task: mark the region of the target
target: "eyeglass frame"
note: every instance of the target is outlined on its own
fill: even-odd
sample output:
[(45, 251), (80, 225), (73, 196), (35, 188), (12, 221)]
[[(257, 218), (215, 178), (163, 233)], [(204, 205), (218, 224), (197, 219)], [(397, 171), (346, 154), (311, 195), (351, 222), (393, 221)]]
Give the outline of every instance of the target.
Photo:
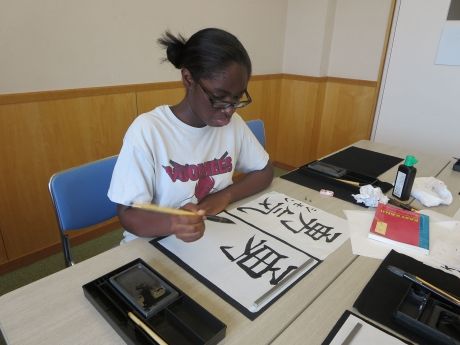
[[(246, 88), (243, 93), (246, 97), (247, 99), (245, 100), (232, 103), (233, 102), (227, 102), (219, 100), (217, 100), (215, 96), (208, 90), (204, 87), (200, 81), (199, 80), (195, 82), (200, 86), (200, 87), (207, 97), (211, 105), (214, 109), (224, 110), (230, 108), (232, 108), (237, 109), (242, 108), (252, 103), (252, 99), (247, 90)], [(217, 106), (214, 104), (219, 103), (223, 105), (224, 106)]]

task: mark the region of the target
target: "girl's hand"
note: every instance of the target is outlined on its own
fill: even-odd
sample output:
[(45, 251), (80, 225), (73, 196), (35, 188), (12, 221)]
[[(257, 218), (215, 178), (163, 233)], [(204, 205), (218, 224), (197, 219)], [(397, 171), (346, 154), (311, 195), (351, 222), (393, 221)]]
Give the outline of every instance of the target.
[(205, 211), (198, 209), (197, 205), (189, 203), (183, 206), (182, 208), (189, 211), (196, 213), (196, 216), (171, 216), (171, 222), (170, 227), (171, 231), (177, 238), (182, 240), (185, 242), (190, 242), (195, 241), (199, 239), (203, 236), (205, 228), (204, 221)]

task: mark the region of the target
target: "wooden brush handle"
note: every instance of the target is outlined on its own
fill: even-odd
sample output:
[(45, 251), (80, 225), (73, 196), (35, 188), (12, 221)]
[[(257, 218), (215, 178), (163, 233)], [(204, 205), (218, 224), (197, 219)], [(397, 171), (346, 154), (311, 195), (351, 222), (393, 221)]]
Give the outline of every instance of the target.
[(160, 345), (168, 345), (168, 343), (166, 342), (158, 335), (147, 325), (134, 314), (132, 312), (128, 312), (128, 315), (130, 319), (147, 333), (154, 341)]
[(166, 207), (159, 206), (154, 204), (135, 204), (131, 205), (133, 208), (137, 208), (145, 210), (174, 215), (180, 215), (193, 216), (197, 215), (197, 214), (191, 211)]
[(338, 181), (351, 185), (359, 187), (360, 185), (360, 183), (355, 181), (353, 181), (342, 179), (335, 179)]

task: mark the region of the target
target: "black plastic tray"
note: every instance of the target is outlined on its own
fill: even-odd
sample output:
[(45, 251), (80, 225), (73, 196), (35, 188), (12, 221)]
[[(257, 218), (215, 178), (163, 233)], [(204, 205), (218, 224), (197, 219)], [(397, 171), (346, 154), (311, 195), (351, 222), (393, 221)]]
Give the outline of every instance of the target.
[(427, 289), (417, 284), (411, 284), (408, 289), (397, 309), (394, 315), (395, 321), (404, 327), (419, 335), (426, 340), (426, 344), (453, 345), (460, 345), (460, 308), (455, 306), (451, 303), (447, 302)]
[[(85, 294), (89, 300), (127, 344), (158, 344), (128, 317), (128, 312), (132, 312), (165, 341), (170, 344), (207, 344), (216, 344), (225, 337), (226, 325), (172, 284), (148, 265), (141, 259), (137, 259), (82, 286)], [(131, 304), (110, 282), (110, 278), (130, 268), (140, 264), (144, 265), (154, 274), (174, 288), (180, 296), (153, 315), (147, 318), (137, 312)]]

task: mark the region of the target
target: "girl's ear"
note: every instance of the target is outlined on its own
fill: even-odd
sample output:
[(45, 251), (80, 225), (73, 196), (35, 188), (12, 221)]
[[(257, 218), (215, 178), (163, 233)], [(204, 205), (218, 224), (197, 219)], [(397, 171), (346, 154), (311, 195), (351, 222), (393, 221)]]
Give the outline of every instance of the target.
[(183, 85), (187, 89), (191, 88), (195, 83), (195, 82), (190, 72), (187, 68), (182, 68), (181, 72)]

